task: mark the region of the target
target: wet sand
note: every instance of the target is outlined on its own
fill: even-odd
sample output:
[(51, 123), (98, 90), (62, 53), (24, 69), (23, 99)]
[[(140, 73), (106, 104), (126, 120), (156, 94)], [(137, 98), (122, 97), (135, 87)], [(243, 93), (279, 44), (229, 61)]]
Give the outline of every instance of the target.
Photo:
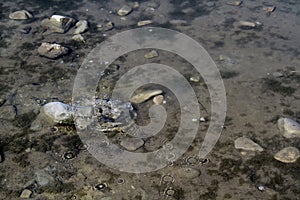
[[(300, 140), (283, 138), (277, 127), (277, 118), (288, 117), (300, 122), (300, 93), (299, 89), (300, 79), (299, 39), (300, 31), (300, 2), (295, 0), (283, 1), (245, 1), (239, 6), (228, 5), (225, 1), (141, 1), (138, 9), (133, 10), (123, 21), (115, 12), (125, 4), (132, 6), (134, 1), (47, 1), (0, 2), (0, 57), (1, 92), (0, 101), (0, 147), (2, 161), (0, 165), (0, 199), (18, 199), (24, 189), (32, 190), (31, 199), (298, 199), (300, 191), (300, 161), (288, 164), (279, 162), (272, 157), (283, 148), (289, 146), (300, 148)], [(97, 44), (117, 33), (137, 27), (137, 22), (146, 19), (153, 20), (152, 26), (164, 27), (182, 32), (199, 42), (208, 52), (220, 70), (225, 85), (227, 97), (227, 116), (222, 134), (217, 144), (207, 157), (209, 163), (189, 162), (189, 159), (197, 156), (210, 121), (201, 123), (198, 133), (193, 143), (186, 153), (169, 166), (161, 170), (144, 174), (133, 174), (121, 172), (107, 167), (91, 156), (85, 148), (77, 134), (74, 126), (68, 125), (45, 126), (41, 131), (33, 132), (30, 127), (40, 111), (41, 106), (48, 102), (59, 101), (70, 104), (72, 100), (72, 90), (77, 71), (88, 54)], [(150, 60), (144, 59), (145, 50), (141, 50), (123, 56), (114, 63), (121, 66), (117, 72), (98, 84), (113, 88), (113, 80), (135, 66), (142, 63), (157, 62), (176, 68), (188, 79), (197, 73), (192, 66), (178, 56), (158, 50), (159, 56)], [(82, 34), (86, 43), (71, 40), (73, 28), (64, 34), (43, 32), (40, 21), (54, 14), (67, 15), (78, 20), (85, 19), (90, 23), (88, 31)], [(173, 135), (178, 126), (178, 105), (173, 94), (166, 89), (162, 88), (167, 99), (168, 122), (161, 135), (146, 141), (144, 147), (138, 150), (143, 152), (161, 145)], [(69, 54), (53, 60), (40, 56), (37, 51), (42, 42), (55, 42), (72, 49)], [(207, 110), (202, 109), (200, 114), (208, 119), (210, 115), (210, 98), (202, 78), (199, 83), (190, 82), (201, 103)], [(265, 150), (257, 153), (248, 152), (244, 155), (234, 147), (234, 140), (241, 136), (248, 137), (260, 145)], [(35, 18), (23, 21), (8, 19), (9, 13), (23, 9), (30, 11)], [(144, 124), (148, 122), (147, 110), (152, 104), (151, 100), (138, 106), (138, 123)], [(97, 24), (104, 24), (110, 21), (114, 22), (115, 28), (106, 32), (97, 30)], [(242, 28), (238, 25), (240, 20), (261, 23), (257, 28)], [(268, 6), (276, 6), (275, 12), (267, 13), (262, 9)], [(169, 22), (174, 19), (187, 21), (182, 25)], [(28, 34), (22, 31), (28, 27), (32, 28)], [(282, 77), (274, 77), (274, 72), (280, 72)], [(181, 172), (188, 168), (192, 173)], [(68, 157), (69, 151), (75, 156)], [(99, 96), (104, 95), (100, 89)]]

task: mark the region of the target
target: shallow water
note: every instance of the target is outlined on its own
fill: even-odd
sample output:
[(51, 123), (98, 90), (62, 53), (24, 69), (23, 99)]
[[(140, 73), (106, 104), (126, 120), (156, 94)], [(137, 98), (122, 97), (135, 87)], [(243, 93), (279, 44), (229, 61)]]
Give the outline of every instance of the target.
[[(18, 199), (24, 189), (30, 189), (32, 199), (299, 199), (300, 187), (300, 161), (288, 164), (279, 162), (273, 158), (274, 154), (283, 148), (289, 146), (300, 148), (300, 140), (283, 138), (277, 127), (277, 118), (288, 117), (300, 122), (300, 93), (299, 89), (300, 79), (299, 39), (300, 31), (300, 2), (295, 0), (245, 1), (239, 6), (228, 5), (225, 1), (140, 1), (139, 6), (123, 19), (116, 12), (124, 5), (132, 6), (135, 1), (94, 1), (88, 0), (66, 1), (9, 1), (3, 0), (0, 4), (0, 95), (0, 153), (1, 157), (0, 170), (0, 199)], [(218, 67), (225, 85), (227, 104), (226, 120), (219, 140), (207, 157), (210, 162), (199, 161), (198, 154), (210, 122), (201, 122), (196, 136), (186, 152), (176, 160), (163, 169), (146, 173), (128, 173), (109, 168), (100, 162), (89, 153), (79, 137), (75, 126), (67, 124), (50, 125), (45, 123), (40, 131), (29, 130), (32, 124), (39, 114), (41, 107), (48, 102), (59, 101), (72, 104), (72, 90), (76, 75), (84, 60), (97, 44), (118, 33), (137, 27), (137, 22), (142, 20), (154, 20), (151, 26), (167, 28), (178, 31), (192, 38), (204, 47)], [(145, 59), (144, 55), (150, 50), (142, 49), (120, 56), (114, 63), (120, 68), (110, 67), (98, 83), (97, 97), (102, 98), (109, 97), (116, 81), (134, 66), (154, 62), (173, 67), (188, 80), (195, 92), (200, 104), (200, 116), (208, 119), (212, 116), (210, 96), (203, 78), (198, 82), (189, 81), (189, 77), (201, 76), (194, 67), (176, 54), (157, 49), (159, 56), (151, 59)], [(146, 85), (144, 89), (162, 89), (166, 102), (165, 106), (168, 116), (165, 126), (156, 136), (145, 139), (145, 144), (135, 152), (144, 153), (153, 151), (161, 147), (173, 138), (179, 127), (180, 116), (178, 98), (169, 88), (159, 85)], [(44, 32), (40, 22), (54, 14), (65, 15), (79, 20), (84, 19), (89, 22), (89, 30), (82, 33), (85, 43), (71, 40), (74, 27), (64, 34)], [(37, 49), (43, 42), (58, 43), (72, 50), (66, 55), (53, 60), (39, 55)], [(244, 155), (234, 147), (234, 140), (242, 136), (248, 137), (260, 145), (265, 151), (257, 153), (248, 152)], [(150, 121), (148, 111), (153, 104), (151, 99), (134, 107), (138, 117), (134, 120), (140, 125), (147, 125)], [(35, 18), (27, 20), (12, 20), (8, 17), (11, 12), (24, 9), (30, 11)], [(127, 132), (108, 132), (108, 136), (114, 144), (118, 145)], [(113, 21), (115, 27), (108, 31), (99, 31), (97, 25)], [(255, 22), (260, 25), (254, 28), (244, 28), (239, 26), (239, 21)], [(274, 12), (266, 13), (263, 8), (276, 5)], [(281, 72), (280, 78), (273, 72)], [(171, 20), (186, 20), (180, 22)]]

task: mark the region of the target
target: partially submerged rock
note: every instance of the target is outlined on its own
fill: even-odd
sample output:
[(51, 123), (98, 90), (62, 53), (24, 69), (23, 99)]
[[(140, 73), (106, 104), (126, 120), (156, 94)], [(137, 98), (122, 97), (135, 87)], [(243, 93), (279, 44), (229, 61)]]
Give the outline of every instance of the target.
[(26, 199), (30, 198), (30, 197), (32, 193), (32, 191), (27, 189), (24, 189), (21, 194), (20, 197), (22, 199)]
[(107, 23), (103, 25), (101, 24), (97, 25), (98, 30), (101, 31), (108, 31), (113, 29), (114, 27), (114, 23), (110, 21), (111, 22), (107, 22)]
[(144, 55), (144, 56), (146, 59), (150, 59), (153, 58), (158, 57), (159, 54), (158, 53), (156, 50), (151, 50), (151, 51)]
[(24, 20), (28, 19), (33, 18), (32, 14), (29, 12), (25, 10), (19, 10), (21, 11), (16, 11), (12, 13), (9, 14), (9, 18), (15, 20)]
[(76, 20), (72, 18), (64, 16), (58, 15), (54, 15), (49, 19), (44, 19), (41, 23), (42, 27), (45, 29), (46, 29), (51, 32), (60, 33), (64, 33), (66, 32), (75, 24)]
[(144, 91), (140, 93), (139, 93), (131, 98), (130, 100), (132, 103), (136, 103), (136, 104), (144, 102), (151, 98), (151, 97), (162, 94), (164, 92), (161, 90), (146, 90), (148, 91)]
[(69, 52), (69, 49), (60, 45), (61, 44), (51, 43), (42, 43), (40, 47), (38, 49), (38, 53), (42, 56), (52, 59), (54, 59), (66, 54)]
[(291, 163), (296, 162), (296, 160), (300, 157), (300, 153), (298, 149), (294, 147), (287, 147), (283, 149), (278, 152), (274, 155), (274, 158), (279, 161), (285, 163)]
[(134, 151), (143, 146), (144, 144), (144, 140), (140, 138), (123, 138), (120, 143), (120, 145), (124, 147), (125, 148), (130, 151)]
[(88, 30), (88, 22), (85, 20), (80, 20), (76, 23), (75, 27), (76, 27), (73, 34), (76, 35), (84, 32)]
[(162, 95), (158, 95), (153, 98), (153, 103), (157, 105), (163, 104), (162, 103), (164, 100), (164, 96)]
[(85, 42), (84, 38), (81, 34), (77, 34), (77, 35), (72, 36), (72, 39), (79, 42)]
[(279, 118), (277, 122), (279, 130), (280, 130), (281, 134), (283, 134), (284, 137), (289, 138), (295, 138), (300, 137), (300, 124), (289, 118)]
[(241, 138), (237, 138), (234, 142), (234, 145), (236, 149), (239, 149), (247, 151), (256, 151), (260, 152), (263, 151), (263, 148), (259, 145), (251, 140), (251, 139), (244, 137), (239, 137)]
[(117, 14), (120, 16), (125, 16), (129, 14), (132, 10), (132, 8), (126, 5), (122, 6), (118, 11)]
[(59, 102), (52, 102), (45, 104), (42, 108), (42, 113), (50, 119), (55, 123), (64, 123), (69, 122), (73, 120), (74, 113), (74, 109), (70, 105)]

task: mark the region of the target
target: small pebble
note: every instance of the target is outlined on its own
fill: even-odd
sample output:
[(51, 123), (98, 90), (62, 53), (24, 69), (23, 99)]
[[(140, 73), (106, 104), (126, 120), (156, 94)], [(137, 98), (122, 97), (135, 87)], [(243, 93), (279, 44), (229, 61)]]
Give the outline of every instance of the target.
[(279, 72), (276, 72), (272, 73), (273, 77), (278, 78), (285, 76), (282, 74), (284, 73)]
[(64, 154), (64, 159), (71, 159), (75, 158), (75, 153), (73, 152), (68, 152)]
[(143, 26), (148, 25), (153, 23), (152, 20), (142, 20), (144, 21), (139, 21), (137, 24), (137, 26)]
[(130, 6), (125, 5), (123, 6), (118, 10), (117, 14), (120, 16), (125, 16), (129, 14), (132, 10), (132, 8), (128, 7)]
[(200, 81), (200, 77), (198, 76), (192, 76), (194, 77), (190, 77), (190, 81), (193, 82), (199, 82)]
[(16, 11), (12, 13), (9, 14), (9, 18), (15, 20), (24, 20), (28, 19), (33, 18), (32, 14), (25, 10), (19, 10), (21, 11)]
[(154, 58), (159, 56), (157, 51), (155, 50), (153, 50), (143, 56), (146, 57), (144, 58), (149, 59)]
[(154, 97), (153, 100), (154, 104), (158, 105), (162, 104), (162, 103), (164, 99), (163, 95), (158, 95)]
[(274, 158), (279, 161), (285, 163), (292, 163), (296, 162), (299, 157), (300, 157), (300, 153), (298, 149), (295, 147), (287, 147), (283, 149), (278, 152), (274, 155)]
[(200, 122), (206, 122), (206, 119), (204, 117), (200, 117), (199, 121), (200, 119)]
[(95, 187), (97, 190), (102, 191), (106, 189), (107, 187), (108, 186), (104, 183), (99, 183), (101, 184), (97, 184)]
[(25, 199), (31, 198), (30, 197), (32, 193), (32, 191), (27, 189), (26, 189), (24, 190), (23, 190), (20, 196), (20, 198)]

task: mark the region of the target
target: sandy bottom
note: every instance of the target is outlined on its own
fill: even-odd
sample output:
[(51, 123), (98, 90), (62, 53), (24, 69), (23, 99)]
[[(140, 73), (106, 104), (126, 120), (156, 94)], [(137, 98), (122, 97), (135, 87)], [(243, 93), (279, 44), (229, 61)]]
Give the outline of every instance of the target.
[[(280, 117), (288, 117), (300, 122), (300, 42), (300, 2), (295, 0), (245, 1), (239, 6), (228, 5), (225, 1), (144, 1), (123, 20), (115, 12), (123, 5), (133, 5), (133, 1), (92, 1), (88, 0), (70, 1), (9, 1), (3, 0), (0, 4), (0, 122), (0, 151), (1, 155), (0, 172), (0, 199), (18, 199), (24, 189), (32, 190), (31, 199), (211, 199), (299, 199), (300, 189), (300, 160), (290, 164), (280, 163), (273, 158), (274, 154), (283, 148), (289, 146), (300, 148), (300, 139), (286, 139), (279, 132), (276, 121)], [(227, 106), (227, 114), (222, 134), (214, 148), (207, 156), (208, 162), (198, 162), (197, 157), (210, 121), (200, 123), (198, 132), (192, 144), (184, 154), (165, 168), (153, 172), (132, 174), (108, 168), (91, 155), (79, 138), (74, 125), (46, 125), (38, 132), (31, 131), (30, 126), (37, 116), (42, 105), (48, 102), (57, 101), (71, 104), (73, 84), (78, 70), (89, 53), (97, 44), (117, 33), (137, 27), (137, 22), (146, 19), (154, 20), (152, 26), (163, 27), (179, 31), (191, 37), (204, 47), (216, 64), (222, 76), (226, 90)], [(139, 50), (124, 55), (114, 62), (120, 66), (117, 71), (113, 71), (99, 82), (100, 91), (97, 95), (101, 97), (113, 89), (115, 80), (134, 66), (154, 62), (174, 67), (188, 80), (191, 76), (201, 76), (191, 65), (178, 56), (158, 49), (159, 57), (145, 60), (144, 55), (149, 50)], [(155, 86), (163, 90), (168, 114), (167, 124), (157, 136), (145, 140), (145, 145), (136, 151), (143, 153), (158, 148), (174, 137), (179, 126), (180, 115), (178, 102), (172, 92), (165, 87)], [(85, 19), (89, 21), (90, 26), (88, 31), (82, 34), (86, 43), (71, 40), (73, 29), (63, 34), (45, 32), (41, 27), (41, 21), (54, 14), (66, 15), (78, 19)], [(55, 42), (72, 49), (69, 54), (54, 60), (39, 56), (37, 49), (42, 42)], [(190, 82), (201, 105), (200, 114), (208, 119), (211, 117), (210, 109), (211, 103), (204, 80), (197, 82)], [(260, 145), (264, 150), (258, 153), (248, 152), (244, 155), (234, 147), (234, 140), (242, 136), (248, 137)], [(137, 123), (144, 125), (149, 122), (148, 109), (154, 103), (150, 100), (137, 106)], [(29, 10), (34, 15), (33, 19), (22, 21), (8, 19), (9, 13), (23, 9)], [(114, 22), (115, 26), (112, 30), (104, 32), (97, 29), (97, 24), (104, 24), (109, 21)], [(239, 26), (240, 20), (262, 23), (257, 28), (244, 28)], [(108, 133), (114, 142), (125, 133)], [(263, 7), (276, 6), (275, 12), (266, 13)], [(176, 22), (170, 20), (185, 20), (184, 24)], [(30, 33), (24, 33), (30, 26)], [(281, 76), (277, 77), (275, 72), (280, 72)], [(65, 153), (71, 153), (71, 158)]]

